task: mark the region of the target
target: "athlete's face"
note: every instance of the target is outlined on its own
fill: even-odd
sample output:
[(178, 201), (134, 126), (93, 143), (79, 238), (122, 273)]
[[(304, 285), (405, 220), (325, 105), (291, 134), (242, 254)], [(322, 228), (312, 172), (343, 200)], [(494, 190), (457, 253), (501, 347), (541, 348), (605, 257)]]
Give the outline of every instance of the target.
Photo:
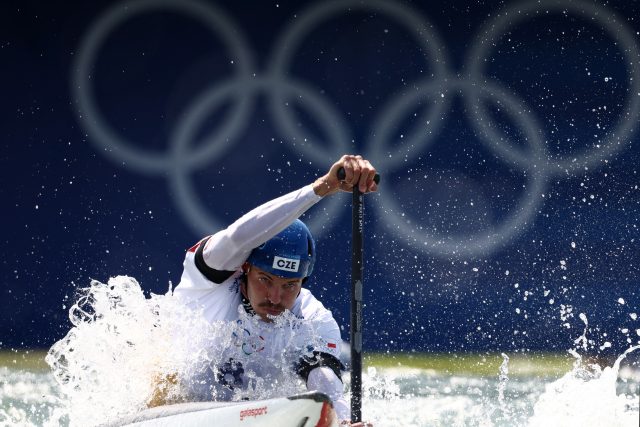
[(302, 278), (295, 279), (287, 278), (274, 275), (249, 264), (242, 266), (247, 274), (247, 284), (242, 286), (242, 293), (249, 301), (255, 312), (265, 321), (273, 321), (269, 316), (277, 316), (283, 313), (284, 310), (292, 308), (299, 293), (302, 285)]

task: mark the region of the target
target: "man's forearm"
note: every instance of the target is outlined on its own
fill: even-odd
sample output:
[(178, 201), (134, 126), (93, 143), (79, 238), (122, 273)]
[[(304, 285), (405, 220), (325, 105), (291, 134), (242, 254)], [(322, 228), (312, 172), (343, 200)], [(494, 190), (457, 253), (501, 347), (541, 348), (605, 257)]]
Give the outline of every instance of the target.
[(326, 367), (319, 367), (312, 370), (309, 374), (307, 381), (307, 389), (322, 392), (331, 398), (339, 420), (345, 420), (350, 418), (349, 406), (344, 398), (344, 387), (342, 382), (330, 368)]

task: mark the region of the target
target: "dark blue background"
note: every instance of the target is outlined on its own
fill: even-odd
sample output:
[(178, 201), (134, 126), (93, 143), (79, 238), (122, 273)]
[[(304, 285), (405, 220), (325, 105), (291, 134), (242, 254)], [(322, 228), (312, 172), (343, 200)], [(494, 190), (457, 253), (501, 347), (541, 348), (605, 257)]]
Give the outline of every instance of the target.
[[(123, 8), (126, 2), (23, 2), (2, 5), (0, 17), (1, 109), (0, 195), (3, 201), (1, 252), (0, 348), (48, 347), (70, 329), (67, 313), (79, 287), (120, 274), (137, 277), (146, 293), (163, 293), (179, 280), (184, 251), (203, 235), (181, 212), (167, 173), (146, 174), (105, 154), (81, 123), (82, 110), (72, 89), (81, 43), (92, 26), (113, 7)], [(588, 316), (593, 353), (607, 340), (614, 346), (606, 354), (615, 354), (637, 341), (640, 324), (629, 315), (640, 311), (639, 228), (638, 133), (622, 139), (623, 149), (595, 165), (555, 174), (547, 180), (542, 203), (513, 239), (476, 255), (429, 253), (396, 231), (379, 195), (367, 196), (365, 348), (391, 351), (566, 350), (584, 330), (577, 313)], [(630, 97), (629, 69), (615, 39), (594, 22), (571, 13), (543, 13), (515, 24), (497, 41), (486, 64), (486, 77), (526, 104), (540, 126), (551, 159), (594, 147), (624, 114), (623, 100)], [(191, 17), (167, 10), (133, 16), (114, 29), (98, 52), (91, 77), (96, 102), (111, 128), (138, 148), (157, 153), (170, 152), (171, 134), (195, 98), (213, 85), (222, 84), (237, 70), (219, 36)], [(350, 128), (349, 151), (367, 154), (378, 116), (393, 97), (412, 94), (420, 80), (434, 78), (429, 56), (402, 25), (383, 13), (354, 11), (319, 22), (299, 43), (287, 75), (313, 89)], [(469, 120), (469, 110), (455, 91), (432, 144), (409, 155), (400, 166), (380, 167), (385, 191), (421, 231), (459, 238), (499, 224), (514, 210), (528, 183), (527, 174), (487, 148)], [(229, 151), (188, 176), (201, 203), (224, 224), (256, 205), (313, 181), (327, 166), (298, 152), (290, 135), (283, 135), (268, 109), (268, 97), (262, 94)], [(469, 48), (480, 36), (481, 28), (515, 2), (395, 2), (417, 16), (430, 20), (453, 75), (463, 76)], [(342, 195), (343, 207), (317, 235), (319, 251), (317, 273), (308, 286), (333, 310), (348, 339), (350, 196)], [(250, 46), (257, 76), (263, 75), (280, 33), (320, 2), (227, 2), (215, 3)], [(319, 141), (328, 140), (326, 126), (304, 103), (294, 106), (298, 123)], [(603, 5), (638, 37), (637, 3), (612, 0)], [(523, 134), (511, 118), (490, 103), (493, 117), (513, 138), (516, 149), (528, 150)], [(199, 131), (201, 136), (227, 121), (234, 101), (229, 98), (207, 116)], [(415, 123), (410, 114), (402, 118), (386, 144), (393, 149)], [(575, 316), (563, 327), (561, 305), (572, 305)], [(419, 112), (438, 97), (435, 92), (410, 112)], [(340, 156), (323, 142), (328, 162)], [(313, 210), (321, 215), (325, 200)]]

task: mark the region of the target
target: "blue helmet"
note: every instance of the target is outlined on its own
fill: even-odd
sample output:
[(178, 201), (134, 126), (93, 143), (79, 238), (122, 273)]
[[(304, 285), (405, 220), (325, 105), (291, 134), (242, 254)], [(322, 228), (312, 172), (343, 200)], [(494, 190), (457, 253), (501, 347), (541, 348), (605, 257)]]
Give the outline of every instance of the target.
[(297, 218), (293, 223), (263, 244), (253, 249), (246, 261), (253, 265), (271, 274), (287, 278), (306, 278), (311, 275), (315, 261), (316, 253), (314, 240), (307, 226)]

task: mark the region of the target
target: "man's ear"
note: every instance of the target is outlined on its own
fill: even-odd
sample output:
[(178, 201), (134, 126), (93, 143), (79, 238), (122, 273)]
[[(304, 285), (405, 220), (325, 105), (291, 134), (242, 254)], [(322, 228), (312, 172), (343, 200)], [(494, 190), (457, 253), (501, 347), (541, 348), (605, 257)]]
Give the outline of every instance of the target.
[(248, 299), (247, 290), (247, 280), (245, 275), (245, 280), (241, 281), (240, 286), (240, 290), (243, 296)]
[(248, 273), (250, 270), (250, 265), (248, 262), (244, 262), (246, 263), (243, 263), (241, 268), (243, 273), (240, 283), (240, 289), (243, 296), (248, 299), (247, 291), (248, 281)]

